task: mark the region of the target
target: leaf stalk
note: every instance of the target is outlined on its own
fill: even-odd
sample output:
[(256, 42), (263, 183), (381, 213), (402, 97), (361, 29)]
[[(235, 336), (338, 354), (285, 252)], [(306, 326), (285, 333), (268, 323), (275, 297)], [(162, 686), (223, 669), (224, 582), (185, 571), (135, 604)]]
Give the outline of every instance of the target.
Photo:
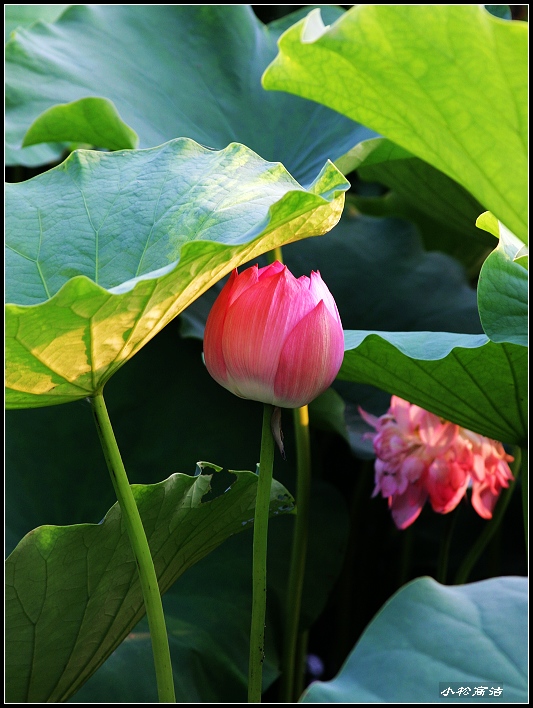
[(148, 542), (139, 512), (122, 460), (101, 390), (89, 399), (95, 420), (97, 430), (123, 519), (136, 561), (150, 632), (155, 668), (159, 702), (164, 703), (176, 703), (169, 645), (159, 586)]

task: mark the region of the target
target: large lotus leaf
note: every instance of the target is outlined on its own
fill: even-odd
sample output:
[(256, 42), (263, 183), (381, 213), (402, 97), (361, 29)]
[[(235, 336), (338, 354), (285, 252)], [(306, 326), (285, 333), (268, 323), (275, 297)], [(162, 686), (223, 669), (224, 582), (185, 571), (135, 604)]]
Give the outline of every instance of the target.
[[(478, 289), (478, 301), (480, 316), (485, 333), (495, 342), (511, 342), (527, 346), (528, 342), (528, 255), (524, 253), (528, 249), (500, 223), (496, 221), (496, 226), (500, 240), (496, 249), (492, 252), (483, 265), (480, 273)], [(485, 214), (480, 217), (482, 223), (490, 222), (490, 215)]]
[(232, 144), (220, 152), (209, 150), (188, 139), (178, 139), (155, 149), (110, 153), (75, 151), (63, 164), (27, 182), (7, 185), (6, 205), (7, 277), (6, 285), (7, 407), (34, 407), (68, 402), (91, 395), (126, 361), (191, 302), (234, 267), (266, 251), (290, 241), (327, 232), (340, 219), (347, 182), (332, 164), (326, 165), (313, 184), (306, 191), (279, 164), (267, 163), (243, 145)]
[(350, 9), (330, 27), (325, 28), (318, 9), (286, 31), (279, 41), (279, 55), (264, 74), (263, 85), (269, 89), (287, 91), (322, 103), (370, 127), (449, 176), (467, 190), (523, 241), (527, 243), (527, 215), (528, 55), (526, 23), (505, 21), (492, 16), (480, 5), (359, 5)]
[[(388, 601), (368, 627), (336, 678), (328, 682), (314, 682), (299, 701), (311, 703), (411, 703), (488, 702), (521, 703), (528, 701), (528, 581), (522, 577), (499, 577), (460, 586), (448, 587), (424, 577), (409, 583)], [(455, 690), (461, 686), (470, 686), (470, 696), (440, 695), (451, 684)], [(484, 694), (473, 695), (477, 686), (486, 686)], [(498, 696), (497, 688), (504, 689)]]
[(476, 228), (475, 223), (484, 208), (465, 189), (441, 172), (385, 138), (374, 138), (358, 144), (345, 156), (336, 161), (336, 165), (345, 174), (354, 169), (363, 180), (381, 183), (391, 190), (381, 197), (373, 197), (350, 194), (351, 200), (360, 211), (378, 216), (393, 216), (406, 218), (414, 222), (420, 230), (426, 248), (446, 252), (461, 261), (473, 274), (477, 275), (481, 264), (495, 244), (494, 239)]
[[(164, 608), (173, 668), (176, 702), (181, 703), (246, 703), (248, 672), (247, 668), (250, 627), (250, 599), (245, 587), (250, 577), (250, 569), (246, 565), (247, 580), (236, 569), (235, 557), (225, 556), (226, 566), (219, 565), (201, 577), (195, 577), (196, 585), (184, 584), (192, 569), (164, 597)], [(120, 703), (133, 704), (158, 702), (151, 644), (147, 621), (143, 618), (100, 668), (68, 702), (72, 703), (101, 704)], [(279, 675), (277, 664), (272, 661), (272, 653), (267, 645), (263, 667), (263, 684), (269, 686)], [(239, 550), (226, 541), (220, 548), (221, 552), (228, 544), (234, 552)], [(230, 575), (236, 579), (231, 583)]]
[(345, 335), (345, 357), (338, 378), (359, 383), (371, 384), (405, 399), (466, 428), (503, 442), (523, 445), (527, 439), (527, 347), (509, 343), (496, 344), (483, 335), (466, 335), (443, 332), (385, 332), (347, 331)]
[[(120, 509), (116, 503), (100, 524), (83, 524), (65, 527), (43, 526), (33, 530), (18, 545), (6, 562), (7, 685), (9, 702), (62, 702), (81, 686), (116, 648), (144, 614), (144, 605), (135, 561), (121, 517)], [(202, 497), (209, 491), (210, 475), (191, 476), (176, 474), (156, 485), (133, 485), (132, 489), (143, 521), (162, 593), (166, 591), (186, 569), (206, 555), (228, 537), (252, 524), (255, 505), (257, 475), (251, 472), (237, 472), (237, 479), (228, 491), (211, 501), (202, 503)], [(284, 487), (273, 481), (270, 510), (273, 516), (293, 510), (293, 500)]]
[[(106, 99), (116, 106), (117, 118), (99, 116), (98, 146), (116, 149), (115, 135), (120, 118), (139, 136), (139, 147), (153, 147), (176, 137), (189, 137), (211, 148), (222, 149), (235, 140), (246, 145), (268, 160), (281, 161), (302, 184), (309, 184), (328, 159), (336, 159), (360, 141), (375, 133), (324, 107), (287, 94), (266, 92), (261, 86), (261, 74), (276, 54), (276, 39), (289, 24), (302, 16), (303, 11), (265, 27), (247, 5), (84, 5), (71, 7), (54, 25), (42, 24), (19, 32), (6, 47), (6, 138), (8, 145), (19, 149), (30, 125), (33, 133), (27, 140), (71, 140), (93, 144), (93, 131), (81, 117), (87, 97)], [(333, 21), (344, 12), (338, 7), (324, 7), (326, 20)]]

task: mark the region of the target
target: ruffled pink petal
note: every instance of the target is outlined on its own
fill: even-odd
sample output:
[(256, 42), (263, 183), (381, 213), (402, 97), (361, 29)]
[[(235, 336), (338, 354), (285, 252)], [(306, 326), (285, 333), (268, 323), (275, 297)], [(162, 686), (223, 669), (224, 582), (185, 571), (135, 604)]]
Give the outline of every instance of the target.
[(286, 338), (279, 359), (279, 364), (275, 377), (274, 390), (278, 406), (292, 408), (306, 405), (329, 387), (337, 375), (344, 357), (344, 337), (342, 327), (332, 316), (322, 300), (316, 307), (299, 321)]
[(422, 476), (426, 466), (422, 459), (413, 455), (409, 455), (402, 463), (401, 472), (403, 477), (410, 483), (415, 482)]
[(489, 487), (483, 484), (479, 484), (474, 481), (472, 491), (471, 503), (477, 513), (484, 519), (491, 519), (493, 514), (494, 509), (499, 496), (499, 492), (496, 494), (491, 491)]
[(389, 498), (389, 505), (392, 517), (398, 529), (403, 530), (412, 524), (419, 516), (427, 498), (427, 493), (422, 487), (411, 485), (404, 494)]
[(395, 419), (399, 427), (406, 435), (412, 433), (411, 418), (412, 413), (410, 403), (396, 396), (391, 396), (391, 404), (389, 412)]

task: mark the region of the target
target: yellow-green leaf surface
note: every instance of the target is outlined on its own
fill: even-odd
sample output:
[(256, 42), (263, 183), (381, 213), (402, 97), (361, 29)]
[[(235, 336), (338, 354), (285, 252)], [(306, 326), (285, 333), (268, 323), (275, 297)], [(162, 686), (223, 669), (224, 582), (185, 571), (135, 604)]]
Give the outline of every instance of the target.
[[(100, 524), (79, 524), (71, 526), (40, 526), (26, 535), (6, 561), (6, 641), (8, 702), (63, 702), (76, 692), (118, 646), (145, 613), (135, 559), (122, 521), (119, 505), (115, 504)], [(235, 472), (237, 479), (228, 490), (210, 501), (202, 502), (210, 487), (211, 476), (175, 474), (157, 485), (131, 485), (149, 542), (161, 592), (165, 593), (183, 573), (229, 537), (252, 526), (255, 506), (257, 476), (254, 472)], [(274, 480), (270, 500), (271, 516), (292, 512), (295, 502), (283, 486)], [(208, 463), (198, 465), (221, 469)]]
[(403, 398), (461, 426), (502, 442), (524, 445), (527, 440), (528, 361), (527, 347), (510, 342), (495, 343), (483, 335), (456, 334), (445, 332), (387, 332), (345, 331), (345, 356), (338, 378), (349, 381), (370, 384)]
[(528, 28), (526, 23), (502, 20), (491, 15), (481, 5), (359, 5), (352, 8), (329, 27), (324, 27), (318, 10), (286, 31), (279, 40), (279, 54), (263, 75), (263, 84), (267, 89), (287, 91), (322, 103), (375, 130), (446, 174), (466, 189), (525, 243), (527, 239)]
[(234, 268), (279, 245), (328, 232), (340, 219), (347, 181), (330, 162), (307, 189), (302, 188), (279, 163), (267, 163), (246, 147), (235, 143), (220, 151), (209, 150), (188, 139), (176, 139), (157, 148), (109, 153), (78, 150), (59, 166), (27, 182), (6, 185), (6, 403), (9, 408), (38, 407), (77, 400), (93, 394), (126, 361), (190, 303)]
[(366, 181), (381, 183), (389, 188), (383, 196), (366, 196), (350, 193), (350, 200), (359, 211), (377, 216), (391, 216), (404, 218), (413, 222), (417, 225), (427, 249), (448, 253), (462, 262), (467, 268), (472, 278), (478, 275), (480, 266), (496, 243), (494, 239), (476, 227), (475, 223), (484, 208), (466, 190), (443, 173), (385, 138), (375, 138), (361, 142), (335, 163), (344, 174), (356, 169), (359, 177)]

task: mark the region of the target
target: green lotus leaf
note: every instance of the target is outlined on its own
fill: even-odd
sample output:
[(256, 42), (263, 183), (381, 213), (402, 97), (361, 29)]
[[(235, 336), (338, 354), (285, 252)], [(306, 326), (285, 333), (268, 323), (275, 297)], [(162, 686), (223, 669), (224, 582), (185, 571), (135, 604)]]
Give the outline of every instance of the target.
[[(115, 504), (100, 524), (80, 524), (73, 526), (41, 526), (27, 534), (6, 561), (6, 653), (8, 660), (6, 681), (8, 702), (63, 702), (75, 693), (119, 645), (144, 614), (144, 604), (136, 564), (128, 537), (125, 533), (119, 506)], [(257, 475), (251, 472), (234, 472), (237, 479), (227, 491), (211, 501), (201, 503), (210, 487), (211, 476), (174, 474), (165, 481), (152, 485), (131, 485), (148, 539), (162, 594), (191, 566), (229, 537), (252, 525), (255, 506)], [(278, 515), (294, 510), (294, 501), (283, 486), (274, 480), (271, 492), (270, 515)], [(208, 463), (202, 463), (203, 467), (219, 468)]]
[(480, 5), (356, 5), (329, 27), (324, 26), (318, 9), (285, 32), (279, 40), (279, 54), (263, 75), (263, 85), (268, 89), (286, 91), (316, 101), (366, 125), (439, 170), (461, 185), (523, 241), (527, 243), (528, 167), (527, 137), (528, 129), (528, 23), (507, 21), (494, 17)]
[(527, 348), (513, 343), (496, 344), (483, 335), (454, 334), (445, 332), (387, 332), (345, 331), (345, 357), (338, 378), (354, 382), (371, 384), (403, 398), (461, 426), (502, 442), (523, 445), (527, 439)]
[(30, 127), (24, 137), (23, 146), (28, 146), (40, 143), (53, 141), (58, 142), (62, 141), (83, 142), (100, 147), (104, 146), (111, 150), (134, 148), (138, 146), (138, 136), (126, 124), (122, 122), (113, 103), (106, 99), (89, 97), (64, 105), (54, 106), (43, 113)]
[(341, 216), (347, 182), (331, 163), (327, 165), (306, 191), (279, 164), (267, 163), (243, 145), (232, 144), (221, 152), (209, 150), (188, 139), (178, 139), (155, 149), (109, 153), (76, 150), (63, 164), (27, 182), (7, 185), (6, 206), (6, 364), (7, 406), (13, 408), (41, 406), (72, 401), (91, 395), (126, 361), (191, 302), (234, 267), (284, 243), (328, 232)]
[(390, 189), (383, 197), (370, 197), (350, 193), (350, 201), (359, 211), (377, 216), (393, 216), (405, 218), (416, 224), (420, 231), (426, 248), (448, 253), (462, 262), (474, 277), (478, 275), (480, 266), (497, 243), (474, 225), (483, 208), (465, 189), (441, 172), (385, 138), (374, 138), (360, 143), (347, 154), (334, 163), (344, 174), (357, 169), (358, 176), (364, 180), (383, 184)]
[[(18, 32), (6, 48), (6, 143), (13, 148), (12, 160), (22, 162), (23, 156), (17, 154), (27, 130), (26, 140), (72, 140), (117, 150), (116, 135), (124, 132), (124, 125), (139, 136), (139, 148), (153, 147), (175, 138), (185, 136), (211, 148), (222, 149), (232, 142), (241, 142), (269, 161), (281, 161), (302, 184), (309, 185), (328, 159), (336, 159), (360, 141), (375, 133), (324, 107), (287, 94), (266, 92), (261, 85), (261, 74), (276, 54), (276, 42), (282, 31), (310, 8), (265, 26), (248, 5), (76, 5), (67, 10), (54, 25), (43, 24)], [(94, 136), (94, 121), (83, 120), (88, 99), (105, 99), (117, 110), (114, 118), (109, 111), (98, 123), (98, 135)], [(344, 12), (338, 7), (323, 8), (327, 21), (334, 21)], [(132, 46), (136, 57), (132, 62)]]
[[(483, 329), (493, 342), (511, 342), (525, 346), (528, 346), (528, 255), (527, 248), (500, 222), (496, 222), (498, 230), (499, 242), (497, 247), (486, 260), (480, 272), (478, 288), (478, 306)], [(484, 228), (494, 228), (493, 217), (485, 215), (481, 222)]]
[[(299, 701), (305, 703), (434, 703), (467, 702), (524, 703), (528, 701), (528, 639), (527, 635), (528, 595), (527, 579), (522, 577), (499, 577), (459, 586), (446, 587), (428, 577), (417, 579), (400, 589), (384, 606), (369, 625), (337, 676), (330, 682), (315, 682), (306, 690)], [(470, 695), (440, 695), (451, 683), (456, 689), (460, 686), (470, 685)], [(477, 686), (486, 686), (484, 694), (473, 695)]]

